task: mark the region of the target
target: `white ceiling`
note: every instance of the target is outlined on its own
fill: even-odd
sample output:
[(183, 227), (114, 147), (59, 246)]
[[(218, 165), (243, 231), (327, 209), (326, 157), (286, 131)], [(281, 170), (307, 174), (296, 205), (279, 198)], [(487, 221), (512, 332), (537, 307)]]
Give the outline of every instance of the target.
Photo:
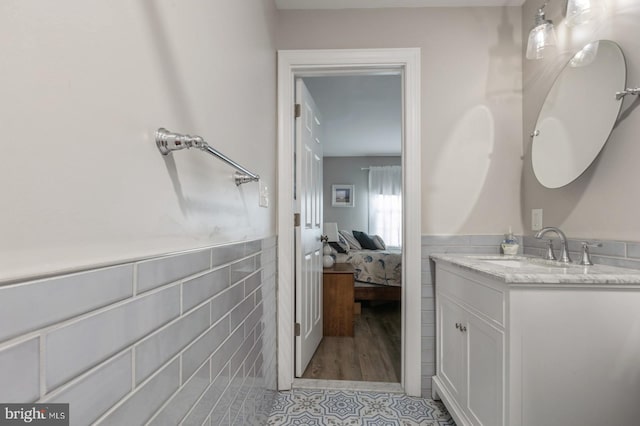
[(402, 84), (400, 75), (370, 75), (368, 76), (350, 76), (306, 77), (304, 81), (311, 94), (322, 117), (324, 156), (392, 156), (401, 154)]
[(405, 7), (472, 7), (495, 6), (521, 6), (525, 0), (275, 0), (277, 8), (282, 9), (343, 9), (366, 8), (382, 8)]

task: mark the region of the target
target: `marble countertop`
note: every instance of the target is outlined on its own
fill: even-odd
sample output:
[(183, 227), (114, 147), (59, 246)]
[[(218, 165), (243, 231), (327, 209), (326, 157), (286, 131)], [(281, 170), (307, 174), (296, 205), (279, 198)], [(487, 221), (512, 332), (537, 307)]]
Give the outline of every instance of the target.
[(527, 255), (521, 256), (461, 254), (433, 254), (429, 256), (437, 262), (446, 262), (499, 280), (509, 284), (543, 284), (603, 285), (640, 286), (640, 270), (601, 265), (584, 266), (576, 263), (566, 264), (555, 261), (550, 261)]

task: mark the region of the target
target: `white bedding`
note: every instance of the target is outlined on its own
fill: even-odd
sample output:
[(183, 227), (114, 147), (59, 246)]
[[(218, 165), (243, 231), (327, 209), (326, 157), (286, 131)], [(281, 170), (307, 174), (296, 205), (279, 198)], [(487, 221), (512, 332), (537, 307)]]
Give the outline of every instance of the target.
[(401, 249), (373, 250), (364, 250), (352, 250), (348, 253), (344, 254), (335, 254), (337, 263), (350, 263), (354, 268), (354, 276), (356, 281), (391, 286), (401, 286)]

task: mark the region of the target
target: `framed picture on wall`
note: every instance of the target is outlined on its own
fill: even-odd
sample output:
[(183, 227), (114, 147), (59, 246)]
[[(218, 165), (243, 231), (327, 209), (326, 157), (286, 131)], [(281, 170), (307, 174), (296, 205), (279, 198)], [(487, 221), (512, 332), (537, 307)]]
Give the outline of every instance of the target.
[(337, 207), (354, 207), (354, 185), (334, 184), (336, 185), (332, 185), (332, 206)]

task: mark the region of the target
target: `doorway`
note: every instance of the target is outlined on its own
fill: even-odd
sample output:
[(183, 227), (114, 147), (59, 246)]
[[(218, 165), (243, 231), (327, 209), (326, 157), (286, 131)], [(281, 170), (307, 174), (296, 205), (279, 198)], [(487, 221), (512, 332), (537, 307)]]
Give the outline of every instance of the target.
[(296, 77), (359, 74), (370, 74), (393, 71), (402, 75), (403, 143), (402, 177), (404, 218), (403, 222), (402, 279), (401, 298), (402, 308), (401, 331), (402, 340), (401, 357), (401, 386), (406, 394), (420, 396), (420, 311), (421, 303), (420, 294), (420, 134), (419, 124), (420, 56), (419, 49), (365, 49), (361, 50), (334, 50), (280, 51), (278, 57), (278, 210), (277, 224), (279, 240), (278, 247), (278, 334), (277, 338), (278, 376), (278, 387), (282, 390), (291, 388), (294, 382), (294, 278), (295, 250), (292, 194), (294, 190), (293, 156), (294, 122), (294, 82)]
[[(306, 95), (296, 95), (302, 104), (301, 113), (296, 123), (305, 122), (307, 114), (314, 110), (320, 124), (310, 131), (315, 133), (314, 143), (322, 153), (322, 232), (327, 238), (325, 250), (332, 252), (326, 262), (336, 261), (322, 270), (322, 336), (314, 347), (306, 348), (301, 343), (305, 334), (297, 337), (296, 351), (301, 346), (312, 355), (309, 359), (296, 355), (296, 377), (307, 379), (394, 383), (397, 390), (401, 379), (401, 296), (402, 210), (401, 202), (402, 96), (402, 76), (399, 70), (369, 72), (365, 71), (361, 74), (301, 77)], [(305, 330), (304, 305), (297, 298), (296, 317)], [(374, 239), (379, 244), (367, 247), (368, 239), (359, 244), (356, 236)], [(303, 179), (297, 183), (297, 191), (303, 191), (307, 181)], [(298, 207), (304, 208), (299, 199)]]

